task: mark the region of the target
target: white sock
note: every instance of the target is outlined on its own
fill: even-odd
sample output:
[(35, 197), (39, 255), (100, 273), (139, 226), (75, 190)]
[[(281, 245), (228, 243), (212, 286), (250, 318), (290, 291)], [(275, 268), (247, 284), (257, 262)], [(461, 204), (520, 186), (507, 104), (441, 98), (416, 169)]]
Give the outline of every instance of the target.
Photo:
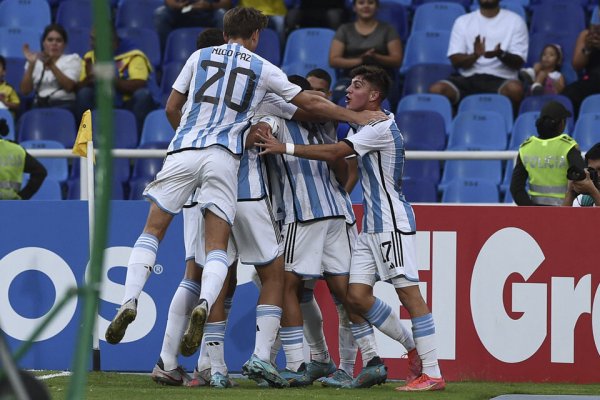
[(125, 292), (122, 303), (123, 304), (132, 298), (138, 299), (143, 288), (152, 271), (156, 258), (159, 242), (157, 238), (150, 234), (142, 233), (137, 240), (131, 252), (127, 268), (125, 287)]
[(413, 326), (412, 328), (417, 351), (422, 361), (423, 373), (424, 373), (433, 378), (441, 378), (441, 373), (439, 367), (436, 348), (435, 329), (435, 325), (431, 313), (419, 317), (411, 319)]
[(360, 349), (362, 354), (363, 368), (370, 360), (378, 355), (374, 333), (372, 326), (367, 322), (357, 324), (351, 324), (351, 330), (353, 334), (354, 338)]
[(269, 363), (271, 355), (271, 351), (279, 329), (282, 310), (280, 307), (272, 305), (260, 304), (257, 306), (256, 329), (256, 335), (254, 353), (258, 358)]
[(286, 357), (286, 369), (296, 372), (300, 366), (304, 362), (303, 347), (303, 330), (302, 326), (297, 326), (293, 327), (281, 327), (280, 332), (281, 340)]
[(303, 317), (303, 333), (310, 348), (311, 360), (327, 363), (330, 359), (330, 357), (324, 335), (323, 328), (323, 319), (321, 311), (313, 295), (313, 290), (309, 289), (304, 289), (300, 305)]
[(358, 346), (353, 336), (348, 315), (342, 304), (336, 304), (336, 308), (338, 313), (339, 323), (339, 351), (340, 359), (339, 368), (345, 371), (348, 375), (353, 376), (356, 357), (357, 356)]
[(205, 328), (205, 333), (204, 337), (210, 359), (211, 369), (211, 375), (218, 372), (226, 376), (228, 372), (225, 362), (224, 353), (224, 339), (226, 327), (226, 321), (219, 321), (221, 322), (206, 323)]
[(202, 340), (200, 348), (200, 352), (197, 364), (197, 369), (199, 372), (211, 368), (211, 364), (209, 355), (208, 350), (206, 344), (205, 336), (203, 336), (203, 340)]
[(227, 253), (223, 250), (214, 250), (208, 253), (203, 271), (200, 298), (207, 301), (208, 309), (209, 311), (216, 300), (223, 286), (228, 270)]
[(276, 365), (276, 358), (278, 354), (281, 349), (282, 345), (279, 329), (278, 330), (278, 331), (272, 347), (271, 350), (270, 356), (270, 360), (272, 365)]
[(409, 351), (415, 348), (415, 345), (412, 333), (402, 325), (397, 314), (393, 312), (390, 306), (379, 299), (380, 298), (375, 298), (375, 302), (369, 311), (364, 316), (371, 324), (379, 329), (383, 333), (399, 342)]
[(165, 370), (171, 370), (178, 367), (177, 356), (179, 347), (184, 332), (186, 328), (191, 311), (197, 304), (200, 291), (200, 285), (192, 280), (183, 279), (179, 285), (171, 301), (168, 313), (168, 318), (160, 355), (163, 362)]

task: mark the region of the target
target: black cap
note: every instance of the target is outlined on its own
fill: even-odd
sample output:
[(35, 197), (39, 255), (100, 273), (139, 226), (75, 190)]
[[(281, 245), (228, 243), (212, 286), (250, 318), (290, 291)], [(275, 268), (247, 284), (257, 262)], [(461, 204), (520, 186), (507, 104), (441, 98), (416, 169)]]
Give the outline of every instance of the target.
[(553, 100), (549, 100), (543, 107), (540, 114), (540, 118), (547, 117), (551, 119), (558, 120), (565, 119), (572, 116), (571, 112), (564, 107), (564, 105), (559, 102)]

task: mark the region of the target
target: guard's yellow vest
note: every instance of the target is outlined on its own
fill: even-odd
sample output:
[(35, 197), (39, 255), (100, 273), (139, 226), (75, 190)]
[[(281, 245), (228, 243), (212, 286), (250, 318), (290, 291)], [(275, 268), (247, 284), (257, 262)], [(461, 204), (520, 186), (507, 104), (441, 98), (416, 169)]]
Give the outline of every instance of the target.
[(21, 189), (26, 153), (22, 147), (12, 142), (0, 139), (0, 199), (5, 200), (17, 200), (21, 199), (18, 193)]
[(540, 205), (561, 205), (566, 193), (568, 181), (566, 175), (569, 166), (567, 158), (567, 154), (572, 148), (577, 146), (576, 141), (565, 133), (550, 139), (542, 139), (533, 136), (526, 140), (519, 148), (519, 153), (521, 160), (529, 175), (529, 194), (533, 202)]

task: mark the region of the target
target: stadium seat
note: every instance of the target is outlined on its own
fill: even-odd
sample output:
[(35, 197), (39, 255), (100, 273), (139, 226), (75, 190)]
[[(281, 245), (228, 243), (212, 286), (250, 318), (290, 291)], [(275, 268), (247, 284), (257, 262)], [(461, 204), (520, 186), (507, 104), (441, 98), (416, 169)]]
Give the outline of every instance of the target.
[(449, 183), (442, 193), (442, 203), (499, 203), (499, 195), (497, 186), (495, 183), (485, 180), (458, 179)]
[(357, 182), (353, 190), (350, 194), (350, 197), (353, 204), (362, 204), (363, 199), (363, 195), (362, 186), (360, 182)]
[[(142, 199), (142, 192), (146, 185), (153, 180), (157, 173), (161, 170), (163, 163), (163, 158), (137, 158), (134, 163), (133, 172), (129, 184), (130, 190), (129, 195), (129, 199)], [(150, 142), (140, 146), (140, 148), (147, 149), (167, 149), (169, 142)]]
[(160, 142), (170, 142), (172, 139), (175, 133), (168, 120), (164, 109), (159, 109), (151, 112), (146, 116), (143, 127), (139, 145), (139, 148), (142, 148), (149, 143)]
[(75, 120), (72, 113), (66, 109), (58, 108), (35, 108), (26, 112), (21, 116), (19, 121), (18, 138), (19, 141), (32, 140), (54, 140), (63, 144), (65, 148), (71, 148), (74, 143), (76, 135), (76, 127)]
[(340, 140), (347, 137), (350, 128), (347, 122), (339, 122), (337, 128), (336, 133), (338, 140)]
[(585, 18), (585, 14), (581, 5), (576, 2), (570, 0), (568, 1), (558, 1), (544, 2), (538, 5), (532, 7), (532, 14), (530, 24), (530, 33), (541, 32), (571, 31), (579, 33), (586, 27)]
[(444, 168), (441, 181), (439, 185), (439, 189), (444, 189), (452, 180), (459, 179), (463, 179), (476, 180), (480, 179), (487, 180), (495, 184), (500, 184), (502, 177), (502, 164), (500, 160), (450, 160), (445, 162)]
[(582, 151), (587, 151), (596, 143), (600, 142), (600, 109), (597, 109), (598, 111), (594, 113), (590, 113), (580, 114), (575, 125), (572, 136), (578, 143)]
[[(138, 144), (137, 128), (134, 114), (130, 111), (125, 109), (113, 109), (113, 143), (112, 148), (123, 149), (132, 149), (137, 148)], [(92, 110), (92, 117), (93, 131), (97, 132), (98, 127), (97, 110)], [(96, 147), (100, 146), (99, 139), (102, 139), (101, 135), (93, 135), (94, 141)]]
[[(540, 111), (546, 103), (551, 100), (554, 100), (561, 103), (573, 114), (573, 107), (572, 103), (568, 97), (561, 95), (543, 95), (541, 96), (529, 96), (524, 98), (520, 105), (519, 110), (519, 114), (530, 111)], [(573, 117), (569, 117), (567, 120), (567, 127), (566, 131), (571, 132), (573, 128)]]
[(20, 28), (25, 26), (28, 28), (41, 34), (47, 25), (51, 24), (51, 11), (47, 0), (5, 0), (0, 3), (0, 27)]
[(185, 63), (183, 62), (175, 61), (165, 64), (163, 64), (162, 69), (161, 80), (160, 85), (162, 97), (162, 104), (163, 108), (166, 104), (166, 101), (172, 90), (172, 86), (182, 69)]
[(446, 135), (445, 125), (442, 115), (435, 111), (423, 110), (407, 110), (395, 114), (395, 119), (398, 127), (403, 136), (406, 150), (426, 150), (439, 151), (445, 149)]
[(580, 106), (579, 115), (586, 114), (584, 113), (596, 112), (594, 113), (600, 112), (600, 94), (595, 94), (593, 95), (587, 96), (583, 101)]
[(536, 136), (537, 134), (536, 122), (539, 117), (540, 112), (536, 111), (530, 111), (519, 115), (515, 121), (509, 143), (508, 150), (518, 150), (519, 146), (530, 136)]
[(511, 190), (507, 190), (504, 194), (504, 198), (503, 202), (508, 204), (509, 203), (513, 203), (514, 205), (514, 199), (513, 201), (512, 195), (510, 191)]
[(154, 30), (154, 13), (155, 9), (164, 4), (159, 0), (124, 0), (119, 3), (117, 8), (115, 20), (115, 26), (118, 28), (142, 28)]
[(465, 9), (461, 4), (448, 2), (433, 2), (419, 5), (415, 11), (412, 24), (412, 32), (434, 30), (451, 31), (455, 20), (460, 16), (465, 14)]
[(8, 140), (15, 141), (16, 140), (16, 136), (14, 120), (12, 113), (7, 109), (0, 109), (0, 120), (4, 119), (5, 120), (8, 127), (8, 135), (4, 137), (0, 137), (0, 138)]
[[(122, 199), (127, 197), (125, 195), (131, 173), (131, 163), (130, 159), (124, 158), (112, 158), (112, 169), (111, 180), (113, 184), (113, 199)], [(79, 160), (76, 159), (72, 166), (70, 175), (69, 175), (67, 183), (67, 197), (70, 199), (79, 199), (79, 183), (81, 172)], [(96, 168), (99, 166), (96, 163)]]
[[(161, 56), (160, 41), (158, 35), (154, 29), (142, 28), (134, 28), (128, 27), (118, 29), (118, 34), (121, 40), (127, 40), (144, 53), (148, 58), (155, 70), (159, 68), (161, 64)], [(193, 51), (191, 51), (185, 59), (186, 60)]]
[(420, 179), (428, 181), (433, 183), (437, 185), (440, 180), (440, 173), (441, 169), (439, 160), (408, 160), (404, 165), (403, 173), (403, 177), (407, 179)]
[(385, 22), (393, 26), (396, 30), (402, 42), (406, 41), (409, 35), (409, 30), (410, 26), (409, 21), (409, 11), (405, 5), (392, 1), (381, 1), (378, 8), (377, 19), (383, 22)]
[[(448, 2), (461, 4), (465, 9), (471, 5), (471, 0), (442, 0)], [(413, 6), (416, 7), (423, 4), (434, 2), (439, 2), (440, 0), (413, 0)]]
[(436, 94), (414, 94), (410, 95), (407, 95), (402, 98), (397, 106), (396, 113), (412, 110), (435, 111), (441, 114), (444, 120), (446, 133), (449, 134), (452, 121), (452, 107), (448, 99), (444, 96)]
[[(43, 164), (47, 171), (47, 178), (49, 178), (59, 182), (65, 182), (68, 177), (68, 162), (67, 158), (52, 158), (44, 157), (39, 159), (40, 163)], [(20, 144), (24, 149), (65, 149), (65, 147), (62, 143), (52, 140), (30, 140), (26, 141), (21, 141)]]
[[(61, 183), (57, 181), (47, 177), (43, 182), (41, 186), (37, 192), (32, 196), (30, 200), (41, 201), (54, 201), (63, 199), (62, 192), (62, 188)], [(26, 182), (24, 179), (22, 186), (25, 186)]]
[(270, 62), (276, 66), (279, 66), (281, 62), (281, 45), (278, 34), (274, 30), (267, 28), (261, 31), (260, 36), (258, 47), (256, 49), (255, 53), (266, 59)]
[[(81, 189), (80, 179), (72, 179), (67, 182), (67, 200), (78, 200), (82, 198), (80, 193)], [(111, 194), (110, 198), (113, 200), (123, 200), (127, 199), (124, 190), (124, 185), (120, 182), (114, 180), (111, 189)], [(95, 190), (97, 193), (100, 189), (97, 185)]]
[(512, 130), (513, 122), (513, 110), (511, 101), (505, 96), (498, 94), (476, 94), (467, 96), (461, 100), (458, 110), (458, 113), (466, 111), (492, 111), (500, 113), (505, 122), (506, 132), (510, 132)]
[(71, 28), (66, 28), (67, 33), (68, 37), (68, 41), (65, 53), (77, 53), (82, 57), (91, 49), (90, 38), (90, 31), (89, 27), (75, 27)]
[(507, 143), (507, 134), (502, 116), (498, 113), (494, 111), (464, 111), (458, 113), (453, 122), (450, 134), (448, 138), (447, 150), (505, 150)]
[(66, 29), (77, 28), (90, 30), (93, 25), (92, 3), (90, 1), (72, 0), (62, 0), (59, 4), (56, 13), (55, 21)]
[(419, 202), (428, 202), (430, 203), (437, 202), (437, 193), (436, 184), (433, 182), (421, 179), (403, 179), (402, 184), (402, 192), (408, 202), (412, 203)]
[(576, 41), (579, 31), (570, 31), (544, 32), (537, 32), (529, 35), (529, 48), (527, 62), (527, 66), (532, 66), (539, 60), (544, 47), (550, 43), (555, 43), (560, 45), (563, 52), (563, 64), (561, 70), (567, 84), (572, 82), (578, 79), (577, 74), (571, 64)]
[(506, 163), (505, 171), (504, 172), (503, 179), (500, 185), (500, 189), (501, 193), (510, 192), (510, 185), (514, 168), (514, 162), (516, 162), (512, 160), (508, 160)]
[(6, 82), (14, 88), (18, 92), (20, 92), (19, 86), (23, 76), (24, 72), (24, 68), (26, 61), (26, 59), (22, 57), (22, 52), (20, 57), (10, 57), (6, 58), (6, 73), (5, 78)]
[(594, 24), (595, 25), (600, 24), (600, 15), (599, 6), (597, 5), (595, 5), (592, 11), (590, 19), (590, 24)]
[(329, 48), (335, 33), (332, 29), (322, 28), (300, 28), (291, 32), (287, 39), (284, 51), (281, 68), (288, 74), (298, 74), (304, 76), (311, 70), (317, 68), (325, 69), (329, 73), (335, 82), (337, 74), (329, 65)]
[(130, 200), (144, 200), (143, 192), (146, 187), (149, 183), (153, 181), (153, 177), (142, 177), (134, 179), (129, 181), (129, 194), (127, 198)]
[(434, 64), (425, 63), (411, 66), (406, 73), (403, 85), (403, 96), (419, 93), (428, 93), (430, 85), (440, 80), (445, 79), (452, 74), (453, 70), (452, 66), (447, 64)]
[(22, 48), (25, 43), (29, 44), (31, 50), (35, 52), (40, 52), (41, 37), (41, 33), (34, 29), (27, 28), (5, 27), (0, 27), (0, 55), (5, 57), (22, 58), (23, 56), (23, 52)]
[(447, 52), (450, 36), (450, 32), (446, 31), (416, 31), (411, 34), (407, 41), (403, 63), (400, 69), (400, 74), (405, 74), (412, 66), (423, 63), (434, 63), (450, 65), (450, 62), (447, 56)]
[(163, 63), (168, 63), (174, 61), (185, 62), (196, 49), (196, 40), (198, 35), (202, 32), (204, 28), (197, 28), (179, 28), (170, 32), (166, 43), (163, 58)]

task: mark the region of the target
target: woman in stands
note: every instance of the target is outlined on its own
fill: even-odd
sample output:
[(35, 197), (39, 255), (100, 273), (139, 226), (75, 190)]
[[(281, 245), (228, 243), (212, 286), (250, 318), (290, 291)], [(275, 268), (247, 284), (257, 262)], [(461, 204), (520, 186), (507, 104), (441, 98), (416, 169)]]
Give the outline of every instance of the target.
[(23, 44), (23, 52), (26, 59), (25, 72), (20, 85), (21, 92), (26, 95), (34, 93), (34, 107), (61, 107), (74, 111), (76, 86), (81, 70), (81, 59), (78, 54), (64, 54), (68, 38), (65, 30), (60, 24), (51, 24), (46, 27), (42, 36), (42, 51), (38, 53), (31, 51), (28, 43)]

